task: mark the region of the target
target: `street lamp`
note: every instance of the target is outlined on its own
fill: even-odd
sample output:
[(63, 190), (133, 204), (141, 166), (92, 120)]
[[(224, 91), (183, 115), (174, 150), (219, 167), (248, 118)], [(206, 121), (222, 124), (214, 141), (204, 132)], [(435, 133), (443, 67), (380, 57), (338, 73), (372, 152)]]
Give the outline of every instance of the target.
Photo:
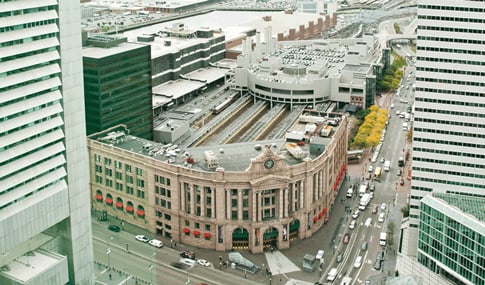
[(106, 253), (108, 256), (108, 270), (112, 269), (111, 268), (110, 261), (111, 248), (110, 250), (110, 242), (115, 238), (111, 237), (107, 240), (107, 246)]
[(153, 284), (153, 275), (154, 265), (153, 258), (155, 257), (156, 253), (152, 253), (151, 257), (150, 258), (151, 263), (149, 264), (148, 268), (150, 271), (150, 284)]

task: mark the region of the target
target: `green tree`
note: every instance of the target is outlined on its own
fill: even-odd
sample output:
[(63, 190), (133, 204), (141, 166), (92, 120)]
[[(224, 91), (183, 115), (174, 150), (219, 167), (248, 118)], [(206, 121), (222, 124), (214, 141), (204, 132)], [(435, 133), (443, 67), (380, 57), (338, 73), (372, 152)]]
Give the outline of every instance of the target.
[(407, 203), (401, 208), (401, 212), (403, 216), (403, 218), (405, 218), (409, 216), (410, 205)]

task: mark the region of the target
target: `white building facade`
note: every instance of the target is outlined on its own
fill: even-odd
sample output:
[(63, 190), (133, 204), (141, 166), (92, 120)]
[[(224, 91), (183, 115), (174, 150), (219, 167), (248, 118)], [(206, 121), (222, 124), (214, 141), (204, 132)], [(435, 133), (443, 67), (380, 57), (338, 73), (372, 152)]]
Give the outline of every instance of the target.
[[(485, 7), (483, 1), (454, 0), (445, 2), (438, 0), (418, 0), (418, 21), (415, 106), (413, 137), (412, 175), (409, 226), (407, 233), (406, 256), (417, 257), (417, 239), (419, 223), (420, 200), (431, 192), (465, 194), (478, 197), (485, 197), (485, 176), (483, 170), (485, 166), (485, 39)], [(434, 284), (429, 276), (434, 274), (428, 272), (423, 278), (423, 284)]]
[(0, 107), (0, 253), (0, 284), (94, 284), (92, 236), (90, 218), (90, 201), (88, 191), (88, 161), (85, 130), (79, 3), (68, 1), (41, 0), (37, 1), (0, 1)]

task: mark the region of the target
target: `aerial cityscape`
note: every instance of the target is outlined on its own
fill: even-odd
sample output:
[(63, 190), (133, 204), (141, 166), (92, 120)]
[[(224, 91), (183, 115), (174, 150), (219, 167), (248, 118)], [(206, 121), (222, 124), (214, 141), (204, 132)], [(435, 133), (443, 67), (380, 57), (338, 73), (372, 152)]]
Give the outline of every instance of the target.
[(141, 285), (189, 284), (200, 285), (263, 284), (275, 285), (374, 284), (399, 285), (470, 284), (485, 285), (485, 54), (485, 1), (479, 0), (93, 0), (1, 0), (0, 9), (0, 285), (72, 284)]

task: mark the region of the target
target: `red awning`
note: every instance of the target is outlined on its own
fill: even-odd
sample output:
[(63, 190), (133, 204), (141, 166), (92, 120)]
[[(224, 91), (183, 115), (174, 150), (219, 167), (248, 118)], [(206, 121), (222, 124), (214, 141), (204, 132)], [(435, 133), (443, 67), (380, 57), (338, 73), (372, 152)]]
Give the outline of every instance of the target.
[(344, 164), (343, 167), (344, 170), (346, 170), (346, 164)]
[(313, 219), (314, 222), (317, 222), (318, 221), (318, 217), (316, 215)]
[(319, 218), (322, 218), (323, 216), (323, 212), (320, 212), (319, 214)]
[(133, 207), (128, 205), (127, 207), (126, 205), (126, 211), (131, 213), (135, 210), (134, 209)]
[(327, 212), (327, 208), (325, 208), (322, 210), (323, 214), (326, 214)]
[(136, 213), (137, 215), (142, 217), (145, 216), (145, 212), (142, 210), (137, 210)]
[(113, 200), (112, 199), (108, 197), (108, 198), (105, 199), (105, 203), (111, 205), (113, 204)]
[(205, 234), (204, 232), (204, 237), (208, 239), (211, 237), (211, 233), (207, 232)]
[(116, 202), (115, 205), (116, 207), (122, 209), (123, 207), (123, 203), (121, 202)]
[(95, 197), (96, 200), (101, 201), (103, 200), (103, 196), (100, 194), (96, 194)]
[(183, 228), (183, 232), (187, 234), (190, 233), (190, 229), (188, 228)]
[(200, 236), (200, 231), (196, 230), (193, 231), (194, 236)]
[(333, 188), (335, 189), (333, 190), (337, 190), (337, 184), (335, 184)]

